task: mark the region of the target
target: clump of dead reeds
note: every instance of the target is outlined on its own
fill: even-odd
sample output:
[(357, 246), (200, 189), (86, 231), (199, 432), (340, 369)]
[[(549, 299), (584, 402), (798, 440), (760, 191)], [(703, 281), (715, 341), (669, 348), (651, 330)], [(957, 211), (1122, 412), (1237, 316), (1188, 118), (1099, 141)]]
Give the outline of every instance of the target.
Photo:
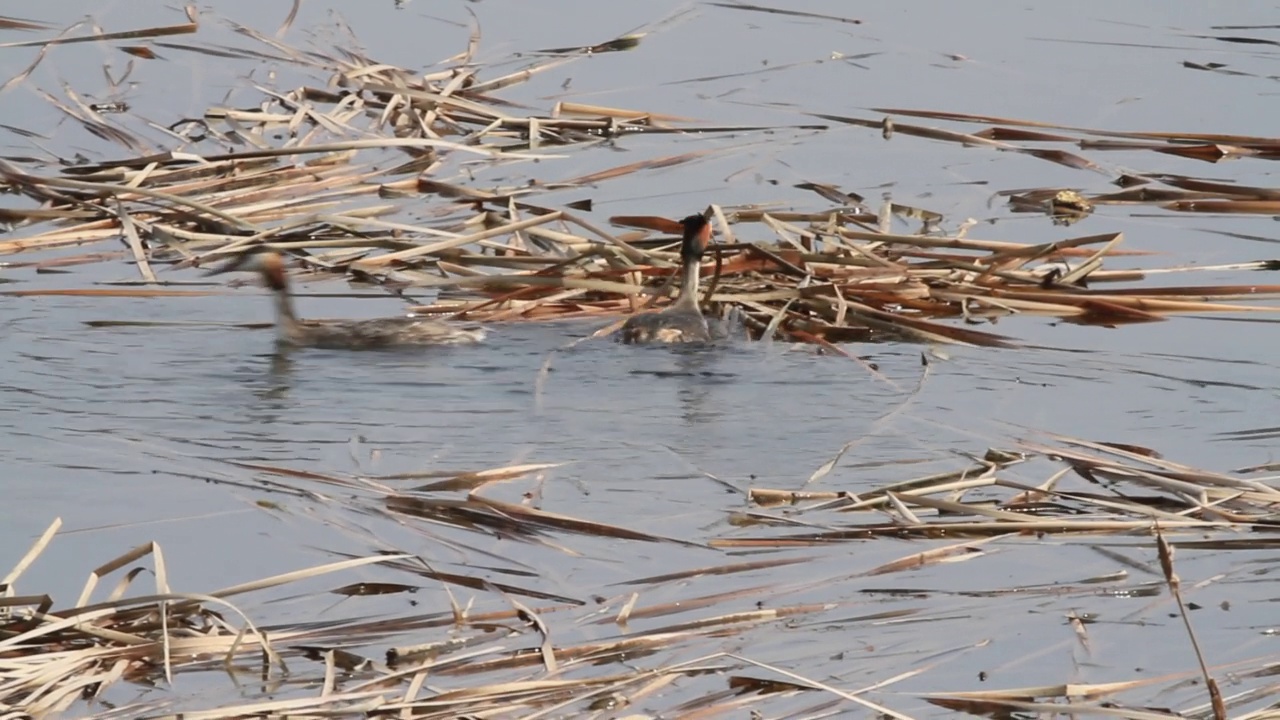
[[(127, 114), (45, 94), (60, 113), (128, 153), (127, 158), (53, 166), (14, 159), (0, 161), (0, 188), (26, 196), (33, 204), (0, 212), (10, 227), (55, 226), (0, 243), (0, 255), (122, 240), (145, 285), (162, 284), (156, 265), (186, 267), (264, 243), (291, 254), (310, 272), (372, 284), (403, 296), (414, 287), (444, 292), (439, 300), (413, 309), (491, 322), (564, 318), (609, 318), (645, 307), (675, 265), (673, 223), (660, 217), (616, 217), (613, 223), (634, 229), (616, 233), (589, 219), (590, 200), (559, 206), (537, 202), (546, 191), (598, 187), (615, 177), (697, 161), (714, 148), (652, 158), (581, 176), (555, 177), (553, 160), (575, 146), (617, 141), (631, 134), (742, 131), (648, 111), (557, 102), (543, 113), (502, 99), (500, 92), (592, 54), (632, 49), (642, 33), (591, 46), (548, 50), (513, 72), (490, 77), (473, 60), (480, 36), (426, 75), (388, 65), (348, 50), (301, 50), (247, 28), (234, 28), (261, 48), (238, 52), (245, 58), (263, 55), (325, 80), (286, 91), (266, 91), (253, 107), (210, 107), (200, 119), (175, 123), (160, 139)], [(1008, 338), (972, 327), (1019, 313), (1106, 325), (1156, 321), (1171, 314), (1276, 310), (1255, 301), (1276, 297), (1280, 286), (1253, 284), (1149, 288), (1141, 281), (1175, 272), (1275, 269), (1266, 261), (1225, 266), (1107, 270), (1104, 260), (1128, 253), (1118, 232), (1030, 244), (942, 232), (938, 213), (891, 203), (869, 210), (860, 196), (822, 182), (800, 183), (830, 205), (804, 212), (723, 205), (716, 208), (720, 236), (707, 301), (714, 306), (737, 308), (753, 335), (825, 343), (881, 338), (1001, 346)], [(1015, 209), (1035, 209), (1066, 223), (1088, 216), (1095, 205), (1156, 199), (1204, 208), (1273, 201), (1260, 189), (1165, 178), (1129, 178), (1132, 186), (1114, 196), (1085, 197), (1071, 189), (1048, 188), (1014, 194)], [(1075, 153), (1012, 144), (1007, 138), (1045, 142), (1068, 137), (999, 128), (975, 135), (876, 120), (823, 115), (824, 119), (1023, 153), (1079, 168), (1099, 169)], [(548, 177), (516, 186), (482, 185), (472, 179), (486, 168), (540, 160)], [(201, 19), (191, 10), (188, 24), (155, 29), (155, 37), (196, 32)], [(891, 232), (893, 218), (922, 221), (918, 234)], [(159, 295), (179, 290), (95, 288), (82, 291)], [(1189, 152), (1185, 138), (1164, 138), (1160, 151)], [(934, 113), (933, 117), (1018, 125), (1017, 121)], [(401, 216), (410, 201), (428, 221), (410, 221)], [(103, 258), (96, 253), (53, 261), (63, 265)], [(167, 49), (203, 52), (205, 47), (168, 42)], [(1154, 194), (1156, 182), (1176, 189)], [(698, 208), (671, 208), (674, 217)]]
[[(99, 714), (104, 718), (181, 710), (183, 717), (247, 717), (265, 714), (405, 714), (422, 718), (615, 711), (630, 706), (711, 717), (741, 709), (774, 706), (812, 713), (856, 706), (903, 718), (903, 695), (884, 692), (923, 671), (886, 674), (883, 681), (855, 692), (751, 658), (749, 651), (724, 649), (724, 638), (763, 640), (785, 623), (822, 619), (850, 601), (797, 601), (805, 592), (848, 586), (937, 564), (980, 561), (990, 544), (1035, 543), (1046, 537), (1154, 536), (1168, 586), (1181, 605), (1170, 546), (1224, 551), (1268, 546), (1255, 532), (1275, 528), (1280, 492), (1266, 482), (1210, 472), (1172, 462), (1147, 449), (1052, 436), (1012, 451), (989, 451), (951, 472), (906, 480), (861, 493), (738, 487), (749, 507), (731, 510), (732, 522), (708, 541), (662, 537), (613, 524), (496, 500), (489, 492), (501, 485), (539, 479), (556, 464), (524, 464), (466, 472), (366, 477), (236, 461), (238, 487), (257, 487), (283, 500), (333, 506), (423, 529), (423, 535), (457, 548), (473, 538), (499, 536), (553, 553), (575, 553), (568, 540), (677, 544), (728, 553), (750, 550), (758, 554), (567, 592), (526, 564), (512, 565), (506, 574), (477, 566), (445, 571), (419, 555), (382, 547), (317, 566), (212, 591), (186, 592), (170, 587), (164, 553), (152, 542), (107, 561), (93, 571), (76, 601), (64, 606), (48, 595), (17, 593), (25, 573), (54, 538), (56, 522), (4, 578), (0, 631), (0, 702), (43, 718), (80, 703), (120, 697), (119, 687), (173, 684), (177, 676), (220, 670), (261, 685), (263, 698), (218, 703), (203, 709), (177, 698), (141, 699)], [(1099, 712), (1140, 690), (1179, 684), (1208, 668), (1172, 676), (997, 690), (929, 693), (922, 698), (938, 706), (980, 714), (1002, 711)], [(250, 596), (333, 576), (325, 596), (346, 598), (346, 606), (441, 587), (448, 601), (407, 614), (356, 613), (346, 619), (305, 617), (266, 625), (241, 609)], [(846, 542), (881, 539), (950, 538), (949, 542), (850, 572), (844, 560), (826, 577), (817, 550)], [(1001, 598), (1111, 591), (1122, 597), (1156, 597), (1159, 583), (1126, 583), (1121, 573), (1105, 580), (967, 591), (996, 602)], [(1041, 483), (1018, 482), (1013, 471), (1033, 458), (1062, 465)], [(1267, 697), (1266, 687), (1253, 687), (1212, 701), (1228, 710)], [(751, 581), (757, 575), (801, 563), (811, 569), (786, 583)], [(1240, 684), (1263, 678), (1274, 668), (1236, 666), (1232, 676)], [(399, 576), (343, 582), (340, 575), (363, 567)], [(155, 588), (134, 595), (140, 573), (150, 570)], [(882, 609), (883, 618), (910, 617), (924, 608)], [(1176, 717), (1131, 705), (1125, 716)], [(120, 577), (105, 598), (96, 597), (99, 585)], [(279, 512), (280, 503), (263, 501), (262, 511)], [(738, 575), (752, 585), (725, 586)]]
[[(1132, 533), (1178, 532), (1222, 532), (1234, 536), (1239, 530), (1278, 527), (1274, 508), (1280, 505), (1280, 490), (1267, 482), (1202, 471), (1168, 461), (1148, 449), (1050, 435), (1064, 444), (1058, 447), (1025, 440), (1021, 452), (990, 451), (966, 467), (942, 474), (918, 478), (859, 493), (752, 488), (749, 500), (763, 508), (781, 505), (794, 506), (790, 515), (821, 511), (870, 515), (876, 522), (766, 539), (738, 538), (715, 541), (721, 547), (754, 546), (758, 543), (819, 544), (833, 540), (880, 537), (942, 538), (947, 537), (991, 538), (1007, 534)], [(1028, 450), (1066, 465), (1044, 483), (1033, 486), (1004, 478), (1001, 472), (1026, 460)], [(743, 524), (770, 524), (769, 514), (746, 513)], [(1063, 488), (1064, 479), (1073, 475), (1088, 482), (1083, 488)], [(1125, 488), (1136, 488), (1148, 493), (1136, 498)], [(813, 477), (831, 470), (830, 462)], [(967, 495), (979, 496), (971, 503), (962, 499)]]

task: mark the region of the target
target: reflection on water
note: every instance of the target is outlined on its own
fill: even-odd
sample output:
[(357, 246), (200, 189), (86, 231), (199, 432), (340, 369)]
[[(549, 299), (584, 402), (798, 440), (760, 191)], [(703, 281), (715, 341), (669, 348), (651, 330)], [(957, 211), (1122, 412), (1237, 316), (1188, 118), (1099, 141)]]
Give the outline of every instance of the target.
[(730, 373), (720, 373), (715, 370), (715, 358), (729, 350), (724, 346), (704, 346), (690, 345), (669, 347), (650, 347), (649, 351), (664, 351), (673, 354), (674, 370), (655, 370), (637, 369), (632, 371), (635, 376), (651, 376), (656, 381), (669, 380), (675, 383), (682, 423), (691, 428), (715, 421), (720, 417), (718, 411), (708, 401), (718, 385), (732, 382), (736, 376)]
[(260, 400), (249, 409), (246, 416), (250, 421), (271, 424), (278, 421), (281, 413), (288, 407), (288, 394), (290, 390), (291, 376), (294, 369), (294, 361), (289, 353), (276, 351), (266, 356), (268, 368), (261, 386), (253, 389), (253, 393)]

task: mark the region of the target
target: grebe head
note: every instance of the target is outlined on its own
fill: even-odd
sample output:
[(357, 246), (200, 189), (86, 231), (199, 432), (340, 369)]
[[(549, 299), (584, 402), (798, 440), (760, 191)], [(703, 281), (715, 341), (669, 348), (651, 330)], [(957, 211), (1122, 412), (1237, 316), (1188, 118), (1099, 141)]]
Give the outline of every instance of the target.
[(278, 292), (288, 290), (288, 284), (283, 257), (275, 250), (253, 249), (240, 255), (224, 266), (210, 270), (203, 275), (208, 276), (240, 270), (255, 270), (262, 276), (264, 284), (270, 289)]
[(709, 218), (704, 214), (694, 214), (686, 217), (679, 222), (683, 227), (683, 239), (681, 249), (681, 259), (688, 264), (699, 262), (711, 239), (712, 229)]
[(260, 272), (267, 287), (272, 290), (278, 292), (287, 290), (288, 284), (283, 259), (279, 253), (270, 251), (260, 256)]

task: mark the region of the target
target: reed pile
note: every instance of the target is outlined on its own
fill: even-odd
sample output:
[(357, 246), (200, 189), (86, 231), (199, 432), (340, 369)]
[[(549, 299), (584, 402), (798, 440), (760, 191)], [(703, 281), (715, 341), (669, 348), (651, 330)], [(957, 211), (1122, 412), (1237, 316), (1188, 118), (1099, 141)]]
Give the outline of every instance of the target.
[[(572, 149), (619, 142), (633, 135), (780, 132), (787, 128), (724, 127), (642, 110), (558, 102), (543, 110), (503, 99), (501, 92), (591, 55), (633, 49), (643, 32), (584, 47), (551, 49), (505, 75), (476, 65), (478, 31), (464, 50), (424, 74), (382, 63), (350, 50), (304, 51), (248, 28), (233, 28), (258, 46), (239, 50), (155, 40), (154, 47), (272, 61), (318, 80), (283, 92), (266, 88), (252, 107), (209, 107), (201, 118), (152, 120), (132, 116), (124, 103), (87, 103), (67, 87), (63, 97), (42, 94), (64, 116), (125, 153), (123, 159), (0, 159), (0, 188), (29, 200), (0, 211), (13, 232), (0, 245), (0, 256), (121, 241), (145, 288), (81, 289), (86, 294), (174, 295), (171, 268), (191, 267), (264, 243), (287, 252), (312, 273), (378, 286), (406, 298), (417, 312), (448, 313), (490, 322), (577, 318), (611, 319), (660, 302), (677, 261), (675, 224), (661, 216), (611, 217), (618, 231), (591, 217), (592, 199), (608, 181), (637, 172), (692, 163), (724, 148), (709, 147), (635, 162), (584, 175), (558, 176), (556, 160)], [(1103, 325), (1156, 321), (1177, 313), (1274, 311), (1279, 286), (1251, 283), (1155, 287), (1152, 281), (1174, 273), (1274, 270), (1279, 264), (1266, 260), (1228, 265), (1107, 269), (1106, 259), (1143, 253), (1125, 249), (1121, 233), (1099, 233), (1040, 244), (969, 237), (967, 224), (945, 232), (941, 214), (887, 202), (870, 209), (859, 195), (817, 180), (799, 185), (822, 201), (810, 210), (733, 205), (730, 198), (715, 207), (720, 233), (706, 299), (719, 313), (735, 307), (753, 335), (824, 344), (883, 339), (1002, 346), (1009, 338), (973, 327), (1021, 313)], [(877, 119), (822, 115), (824, 120), (1025, 154), (1079, 169), (1108, 172), (1079, 154), (1036, 145), (1075, 142), (1092, 150), (1141, 148), (1205, 159), (1271, 152), (1272, 141), (1131, 134), (1123, 140), (1089, 141), (1058, 131), (1027, 130), (1025, 121), (881, 108), (887, 114), (987, 124), (988, 130), (972, 134)], [(1146, 203), (1177, 211), (1275, 212), (1280, 191), (1177, 177), (1123, 173), (1114, 178), (1125, 189), (1089, 198), (1067, 187), (1005, 192), (1016, 211), (1042, 212), (1063, 225), (1087, 218), (1096, 205)], [(538, 161), (542, 176), (515, 185), (483, 180), (488, 172)], [(39, 260), (37, 267), (63, 267), (115, 256), (99, 251)], [(191, 10), (189, 23), (129, 35), (157, 37), (197, 31), (200, 18)], [(441, 290), (434, 302), (416, 302), (413, 292)], [(894, 232), (895, 221), (919, 223), (918, 232)], [(671, 207), (662, 213), (678, 218), (701, 208)], [(104, 39), (91, 35), (59, 39), (48, 44)], [(120, 48), (146, 58), (146, 45)], [(1065, 128), (1085, 136), (1107, 132)], [(823, 125), (791, 127), (811, 133)]]
[[(807, 715), (860, 707), (903, 719), (919, 715), (924, 703), (984, 715), (1030, 710), (1152, 718), (1213, 716), (1208, 706), (1176, 714), (1152, 705), (1152, 697), (1198, 697), (1193, 679), (1231, 671), (1232, 693), (1221, 700), (1229, 708), (1255, 705), (1276, 690), (1266, 679), (1278, 670), (1273, 657), (1154, 677), (1139, 675), (1107, 683), (967, 692), (901, 692), (897, 685), (948, 670), (976, 647), (923, 644), (936, 661), (855, 691), (750, 658), (750, 649), (796, 626), (853, 627), (869, 646), (902, 642), (892, 628), (905, 622), (939, 622), (932, 603), (905, 602), (877, 609), (862, 607), (897, 573), (986, 559), (1072, 538), (1126, 541), (1109, 552), (1129, 567), (1095, 578), (1054, 571), (1054, 583), (995, 587), (962, 593), (989, 605), (1031, 598), (1147, 598), (1153, 604), (1177, 589), (1172, 550), (1238, 553), (1274, 548), (1280, 490), (1246, 475), (1276, 468), (1248, 468), (1229, 475), (1180, 465), (1148, 449), (1046, 435), (1009, 450), (989, 450), (945, 473), (896, 481), (863, 493), (782, 490), (726, 484), (747, 502), (709, 542), (658, 536), (615, 523), (572, 517), (494, 498), (509, 483), (538, 484), (554, 464), (520, 465), (441, 475), (358, 476), (231, 461), (224, 481), (258, 489), (277, 499), (258, 503), (265, 512), (290, 514), (289, 507), (328, 509), (350, 530), (380, 519), (417, 528), (434, 542), (485, 556), (485, 562), (450, 571), (367, 533), (368, 553), (227, 588), (188, 593), (170, 587), (163, 552), (155, 543), (136, 548), (94, 569), (77, 600), (64, 605), (48, 595), (13, 592), (59, 530), (56, 522), (4, 579), (0, 633), (0, 702), (41, 717), (88, 701), (99, 718), (147, 716), (224, 717), (349, 715), (427, 718), (545, 716), (614, 717), (628, 707), (665, 716), (712, 717), (755, 708)], [(563, 580), (482, 549), (495, 535), (545, 553), (578, 555), (574, 538), (596, 546), (674, 545), (721, 553), (725, 560), (565, 593)], [(146, 688), (199, 673), (227, 674), (265, 698), (241, 702), (207, 698), (208, 709)], [(343, 599), (342, 618), (301, 617), (265, 626), (242, 605), (274, 590), (315, 603)], [(942, 539), (943, 543), (906, 548), (897, 560), (871, 565), (823, 551), (844, 544), (905, 538)], [(1164, 571), (1137, 562), (1124, 550), (1160, 544)], [(398, 596), (441, 599), (410, 611), (388, 612), (387, 600)], [(1073, 619), (1082, 649), (1088, 650), (1088, 621)], [(769, 579), (788, 566), (807, 566), (784, 582)], [(830, 599), (834, 587), (862, 589), (849, 599)], [(146, 570), (155, 576), (153, 590), (135, 588)], [(380, 579), (341, 579), (375, 569)], [(106, 593), (97, 590), (110, 577), (118, 578)], [(803, 602), (814, 591), (828, 600)]]

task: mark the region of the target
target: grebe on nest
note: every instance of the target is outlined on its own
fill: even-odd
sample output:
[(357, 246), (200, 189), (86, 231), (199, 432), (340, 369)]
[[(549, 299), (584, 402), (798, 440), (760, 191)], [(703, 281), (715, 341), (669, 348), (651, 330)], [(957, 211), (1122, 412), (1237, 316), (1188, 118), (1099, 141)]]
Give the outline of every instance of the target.
[(209, 271), (206, 276), (248, 268), (254, 259), (266, 287), (275, 295), (277, 341), (285, 346), (358, 350), (427, 345), (468, 344), (482, 341), (486, 334), (483, 328), (458, 326), (432, 319), (410, 316), (390, 317), (365, 320), (301, 320), (295, 313), (283, 259), (279, 253), (269, 250), (246, 252), (226, 266)]
[(678, 299), (664, 310), (647, 312), (630, 317), (621, 330), (621, 341), (628, 344), (709, 342), (712, 338), (708, 325), (698, 306), (698, 295), (701, 258), (711, 238), (712, 231), (709, 218), (704, 215), (691, 215), (681, 220), (683, 235), (681, 248), (680, 291)]

